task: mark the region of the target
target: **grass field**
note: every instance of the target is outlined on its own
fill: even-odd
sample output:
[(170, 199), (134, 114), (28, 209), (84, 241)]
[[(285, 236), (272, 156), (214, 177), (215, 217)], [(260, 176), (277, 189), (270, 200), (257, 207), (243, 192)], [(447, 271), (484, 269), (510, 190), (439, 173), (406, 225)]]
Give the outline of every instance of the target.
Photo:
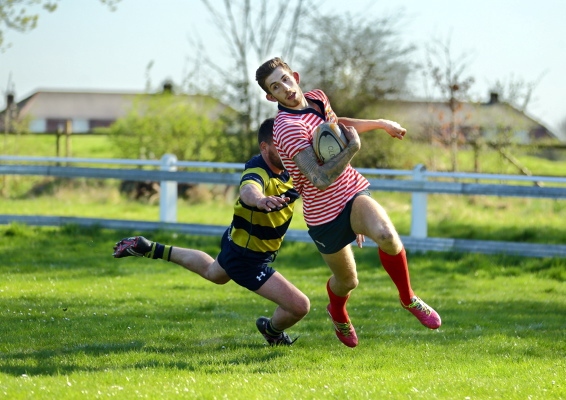
[[(566, 176), (566, 150), (553, 149), (517, 149), (508, 150), (520, 163), (534, 175)], [(0, 140), (0, 146), (3, 154), (11, 155), (44, 156), (54, 157), (57, 155), (56, 140), (55, 135), (35, 135), (31, 134), (18, 136), (11, 135)], [(117, 154), (110, 139), (104, 135), (74, 135), (70, 142), (70, 156), (80, 158), (116, 158)], [(430, 155), (428, 146), (418, 142), (412, 142), (410, 136), (405, 141), (397, 143), (397, 148), (400, 153), (398, 158), (391, 162), (400, 164), (391, 167), (400, 169), (412, 169), (415, 165), (420, 163), (429, 167)], [(493, 150), (486, 149), (482, 152), (479, 160), (480, 172), (487, 173), (512, 174), (519, 174), (518, 169)], [(463, 148), (458, 154), (459, 171), (474, 172), (474, 156), (472, 151)], [(434, 149), (436, 167), (440, 170), (449, 170), (451, 164), (449, 151)], [(62, 157), (67, 155), (65, 138), (61, 137), (59, 147), (59, 154)], [(404, 157), (404, 153), (408, 153), (410, 157)]]
[[(274, 305), (232, 283), (218, 287), (175, 265), (159, 260), (111, 258), (113, 243), (132, 232), (85, 229), (70, 226), (59, 229), (12, 225), (0, 227), (3, 278), (0, 285), (0, 395), (7, 399), (81, 399), (85, 398), (154, 399), (495, 399), (566, 399), (566, 260), (556, 259), (536, 259), (466, 254), (409, 254), (414, 289), (443, 316), (443, 326), (437, 331), (429, 331), (398, 305), (396, 290), (383, 270), (376, 266), (375, 248), (356, 250), (360, 282), (348, 305), (361, 342), (355, 350), (343, 346), (336, 338), (324, 310), (327, 302), (324, 286), (329, 274), (312, 244), (286, 243), (274, 266), (311, 298), (311, 313), (287, 333), (300, 339), (291, 347), (268, 348), (254, 326), (255, 318), (272, 313)], [(156, 231), (151, 237), (162, 242), (199, 248), (214, 254), (218, 251), (217, 238), (201, 238)]]
[[(566, 231), (563, 226), (566, 219), (566, 201), (562, 200), (496, 197), (492, 196), (478, 196), (428, 195), (428, 236), (435, 237), (488, 240), (521, 241), (537, 243), (566, 244)], [(34, 215), (47, 215), (159, 221), (159, 205), (141, 201), (132, 201), (119, 193), (116, 182), (108, 182), (103, 185), (90, 185), (85, 181), (77, 180), (70, 184), (63, 184), (41, 195), (26, 195), (8, 198), (0, 196), (0, 209), (3, 214)], [(180, 199), (177, 207), (177, 222), (203, 224), (226, 225), (231, 220), (233, 197), (221, 197), (201, 202), (191, 202)], [(372, 195), (385, 207), (400, 233), (407, 236), (410, 232), (411, 218), (411, 194), (376, 192)], [(292, 229), (305, 229), (300, 202), (291, 226)], [(10, 185), (29, 185), (27, 177), (11, 177)]]
[[(201, 249), (216, 256), (219, 238), (185, 236), (167, 232), (127, 232), (68, 226), (60, 228), (37, 228), (17, 225), (0, 226), (1, 272), (0, 297), (0, 398), (13, 399), (174, 399), (566, 399), (566, 260), (449, 253), (408, 254), (414, 290), (441, 314), (444, 325), (437, 331), (428, 330), (399, 306), (395, 288), (376, 260), (375, 248), (355, 249), (360, 282), (348, 305), (361, 344), (353, 350), (338, 342), (325, 312), (327, 301), (325, 286), (329, 273), (312, 244), (285, 242), (274, 266), (311, 298), (311, 313), (287, 333), (300, 339), (291, 347), (269, 348), (255, 328), (255, 318), (273, 313), (274, 305), (232, 283), (219, 287), (175, 265), (160, 260), (134, 259), (112, 259), (112, 245), (123, 237), (140, 233), (164, 243)], [(549, 200), (431, 195), (428, 202), (429, 236), (566, 244), (566, 202)], [(158, 205), (127, 199), (117, 191), (117, 182), (89, 182), (79, 180), (53, 185), (42, 178), (10, 177), (2, 182), (4, 196), (0, 196), (1, 214), (74, 216), (158, 221)], [(202, 202), (179, 201), (178, 222), (226, 225), (231, 218), (231, 198), (218, 198)], [(401, 235), (410, 233), (410, 194), (376, 192), (374, 196), (386, 207)], [(73, 140), (73, 157), (113, 157), (107, 142), (98, 137)], [(549, 162), (528, 155), (520, 159), (537, 175), (566, 175), (565, 162)], [(52, 155), (52, 138), (42, 137), (29, 143), (22, 140), (7, 145), (26, 150), (27, 155)], [(491, 172), (502, 172), (499, 159), (487, 156), (483, 164)], [(299, 209), (290, 228), (306, 229)]]

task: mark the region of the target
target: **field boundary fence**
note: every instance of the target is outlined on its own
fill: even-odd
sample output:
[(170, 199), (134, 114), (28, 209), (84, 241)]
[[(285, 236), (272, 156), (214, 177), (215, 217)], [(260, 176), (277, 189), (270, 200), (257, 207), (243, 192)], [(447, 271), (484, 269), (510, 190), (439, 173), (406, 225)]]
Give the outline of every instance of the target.
[[(97, 226), (110, 229), (151, 230), (164, 229), (197, 235), (220, 235), (226, 227), (213, 225), (187, 224), (177, 222), (177, 183), (238, 185), (244, 165), (240, 163), (229, 163), (178, 161), (174, 155), (165, 155), (159, 160), (105, 159), (48, 157), (0, 156), (0, 175), (30, 175), (66, 178), (89, 178), (160, 182), (160, 211), (159, 222), (74, 217), (15, 215), (0, 214), (0, 225), (16, 222), (32, 225), (57, 226), (72, 224), (84, 226)], [(427, 195), (437, 193), (468, 196), (481, 195), (507, 197), (525, 197), (561, 200), (566, 199), (566, 177), (530, 176), (472, 173), (456, 173), (427, 171), (423, 165), (417, 165), (413, 170), (358, 169), (371, 183), (370, 189), (375, 191), (411, 193), (411, 224), (410, 235), (401, 237), (407, 250), (420, 252), (439, 251), (473, 252), (488, 254), (508, 254), (535, 257), (566, 257), (566, 245), (441, 238), (428, 237), (427, 226)], [(289, 230), (285, 240), (311, 242), (307, 232), (302, 230)], [(368, 241), (367, 246), (375, 246), (374, 242)]]

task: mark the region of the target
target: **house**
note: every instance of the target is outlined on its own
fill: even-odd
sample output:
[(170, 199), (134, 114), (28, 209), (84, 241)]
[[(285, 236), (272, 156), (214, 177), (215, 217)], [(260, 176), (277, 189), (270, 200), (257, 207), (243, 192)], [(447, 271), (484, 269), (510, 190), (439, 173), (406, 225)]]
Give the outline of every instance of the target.
[(499, 101), (497, 93), (491, 93), (488, 102), (462, 102), (454, 105), (454, 113), (447, 102), (423, 101), (384, 100), (371, 105), (367, 110), (373, 115), (379, 115), (399, 122), (411, 132), (413, 137), (427, 141), (438, 140), (449, 134), (452, 123), (460, 134), (462, 142), (471, 142), (480, 137), (489, 142), (507, 141), (519, 144), (530, 144), (543, 141), (557, 141), (559, 137), (542, 124), (509, 104)]
[[(1, 113), (0, 126), (4, 132), (7, 120), (13, 122), (28, 119), (28, 130), (33, 133), (52, 133), (61, 132), (65, 129), (67, 121), (71, 121), (72, 133), (88, 133), (99, 127), (108, 127), (116, 120), (127, 113), (136, 94), (132, 93), (86, 92), (39, 90), (19, 102), (15, 102), (13, 95), (8, 95), (6, 109)], [(10, 111), (10, 118), (6, 118), (6, 112)]]
[[(72, 91), (40, 90), (16, 103), (13, 93), (8, 94), (6, 100), (7, 108), (0, 113), (0, 132), (5, 132), (7, 127), (10, 132), (15, 131), (15, 123), (25, 121), (28, 132), (35, 133), (62, 133), (68, 126), (72, 133), (92, 133), (96, 128), (107, 127), (121, 117), (125, 116), (132, 108), (136, 99), (144, 95), (144, 93), (136, 93), (92, 91)], [(203, 109), (212, 118), (216, 117), (227, 109), (228, 107), (208, 96), (200, 95), (189, 95), (184, 98), (191, 103)], [(165, 84), (163, 89), (171, 92), (171, 87)]]
[[(557, 136), (539, 122), (504, 102), (499, 101), (497, 94), (492, 93), (488, 103), (461, 102), (453, 113), (446, 102), (422, 101), (384, 100), (370, 105), (366, 111), (368, 115), (379, 115), (399, 122), (411, 132), (413, 137), (428, 141), (440, 138), (453, 121), (465, 142), (469, 142), (480, 136), (489, 141), (506, 140), (521, 144), (528, 144), (545, 140), (558, 140)], [(107, 127), (130, 110), (136, 98), (144, 93), (132, 93), (85, 91), (59, 91), (41, 90), (16, 103), (13, 94), (7, 94), (7, 108), (0, 114), (0, 132), (6, 132), (6, 124), (12, 132), (14, 128), (13, 121), (26, 121), (28, 130), (33, 133), (52, 133), (63, 132), (69, 122), (73, 133), (92, 133), (95, 128)], [(203, 107), (212, 119), (229, 108), (208, 96), (193, 95), (185, 97), (190, 101)], [(163, 91), (172, 90), (166, 82)]]

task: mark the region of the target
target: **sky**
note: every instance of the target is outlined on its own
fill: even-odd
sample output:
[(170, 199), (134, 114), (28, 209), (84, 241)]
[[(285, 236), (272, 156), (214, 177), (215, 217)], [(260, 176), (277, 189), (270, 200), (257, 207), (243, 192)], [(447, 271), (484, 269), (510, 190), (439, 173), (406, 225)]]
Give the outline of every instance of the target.
[[(12, 45), (0, 55), (0, 109), (5, 108), (5, 93), (11, 83), (18, 101), (39, 90), (86, 90), (142, 92), (146, 89), (148, 63), (153, 62), (149, 77), (154, 86), (167, 79), (180, 83), (187, 72), (187, 58), (194, 52), (189, 37), (198, 35), (210, 50), (209, 54), (221, 60), (226, 54), (225, 47), (201, 0), (122, 0), (113, 12), (96, 0), (60, 0), (58, 9), (54, 13), (40, 12), (38, 28), (26, 33), (5, 31), (5, 40)], [(453, 56), (468, 56), (467, 75), (476, 78), (471, 93), (475, 100), (488, 100), (490, 87), (497, 81), (520, 80), (537, 83), (526, 113), (557, 133), (566, 116), (566, 4), (565, 0), (346, 0), (326, 0), (322, 3), (325, 13), (340, 15), (347, 13), (379, 18), (394, 15), (403, 15), (397, 28), (403, 43), (416, 46), (415, 61), (424, 62), (426, 53), (424, 49), (435, 40), (450, 40)], [(416, 92), (422, 92), (424, 84), (418, 81), (413, 83)], [(221, 8), (221, 0), (209, 0)]]

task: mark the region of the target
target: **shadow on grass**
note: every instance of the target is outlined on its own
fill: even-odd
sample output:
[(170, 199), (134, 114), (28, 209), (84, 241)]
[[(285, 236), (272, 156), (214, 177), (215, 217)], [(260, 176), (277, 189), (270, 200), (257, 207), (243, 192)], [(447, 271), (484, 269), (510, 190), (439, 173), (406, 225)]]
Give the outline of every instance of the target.
[[(94, 316), (91, 310), (108, 306), (101, 303), (77, 308), (69, 318), (60, 315), (53, 319), (51, 315), (33, 316), (3, 314), (0, 344), (1, 348), (0, 372), (14, 376), (67, 374), (78, 371), (97, 371), (109, 369), (133, 369), (160, 368), (216, 373), (224, 371), (227, 365), (256, 368), (260, 365), (267, 367), (275, 359), (289, 355), (289, 348), (268, 348), (254, 326), (254, 322), (266, 305), (250, 306), (249, 298), (231, 300), (229, 304), (213, 301), (191, 306), (190, 313), (181, 306), (156, 306), (149, 309), (140, 304), (138, 300), (129, 304), (126, 311), (109, 311), (108, 315)], [(443, 317), (443, 326), (436, 332), (422, 327), (416, 319), (382, 294), (371, 298), (365, 294), (354, 299), (350, 314), (357, 328), (360, 342), (377, 349), (381, 346), (411, 348), (422, 346), (435, 346), (448, 351), (458, 345), (464, 345), (471, 340), (485, 341), (486, 352), (498, 353), (498, 349), (489, 344), (490, 338), (505, 336), (509, 342), (518, 338), (531, 339), (541, 349), (533, 350), (532, 356), (549, 356), (556, 350), (557, 342), (564, 342), (566, 334), (566, 307), (546, 302), (512, 300), (501, 302), (471, 301), (462, 304), (445, 303), (438, 310)], [(305, 335), (295, 346), (304, 351), (310, 347), (314, 352), (337, 343), (325, 312), (320, 309), (312, 312), (292, 330), (293, 334)], [(11, 303), (4, 300), (0, 302), (2, 309), (16, 310), (19, 302), (15, 298)], [(55, 302), (66, 302), (62, 297)]]
[[(24, 280), (41, 273), (57, 280), (75, 277), (83, 295), (49, 292), (51, 286), (47, 280), (45, 295), (15, 291), (12, 297), (3, 293), (0, 299), (0, 372), (14, 376), (67, 374), (76, 371), (91, 371), (160, 368), (223, 373), (229, 364), (258, 370), (271, 368), (272, 361), (290, 355), (289, 348), (268, 348), (253, 324), (256, 318), (272, 311), (274, 306), (234, 284), (222, 287), (200, 286), (169, 279), (161, 287), (149, 280), (142, 280), (143, 275), (154, 274), (155, 266), (140, 269), (127, 267), (127, 263), (111, 259), (112, 246), (117, 240), (137, 233), (68, 227), (63, 231), (16, 227), (0, 241), (3, 258), (2, 271)], [(375, 248), (356, 252), (362, 282), (349, 303), (350, 314), (362, 343), (376, 351), (381, 347), (437, 346), (449, 351), (456, 345), (464, 345), (471, 340), (484, 341), (487, 350), (497, 353), (498, 347), (489, 345), (491, 338), (503, 336), (510, 341), (518, 337), (532, 340), (538, 346), (532, 355), (539, 356), (558, 350), (566, 336), (566, 308), (563, 301), (549, 293), (545, 301), (522, 300), (520, 295), (500, 301), (484, 301), (481, 295), (461, 302), (456, 294), (472, 279), (489, 279), (526, 273), (560, 281), (561, 274), (552, 279), (552, 271), (564, 271), (564, 261), (448, 253), (410, 254), (411, 273), (421, 282), (429, 282), (429, 293), (448, 286), (455, 294), (434, 296), (442, 299), (439, 305), (431, 303), (443, 317), (443, 326), (437, 331), (431, 331), (421, 326), (416, 319), (398, 305), (395, 290), (383, 291), (375, 286), (391, 283), (381, 267), (376, 269), (377, 257)], [(317, 286), (308, 296), (317, 307), (288, 333), (303, 336), (294, 347), (314, 354), (338, 344), (324, 310), (327, 301), (324, 285), (330, 274), (312, 244), (286, 243), (274, 266), (301, 288)], [(134, 293), (118, 292), (106, 299), (88, 296), (88, 286), (101, 278), (126, 277), (140, 274), (140, 281), (133, 279)], [(193, 237), (156, 231), (149, 237), (163, 243), (217, 251), (218, 238)], [(9, 287), (9, 280), (2, 285)]]
[[(100, 301), (88, 301), (63, 311), (58, 305), (69, 303), (68, 298), (49, 298), (49, 305), (41, 297), (29, 297), (24, 298), (0, 299), (0, 316), (3, 322), (0, 328), (0, 372), (15, 376), (52, 375), (66, 374), (78, 371), (100, 371), (110, 369), (133, 369), (160, 368), (210, 372), (223, 372), (227, 366), (265, 365), (284, 355), (288, 349), (267, 347), (263, 338), (255, 328), (255, 320), (266, 306), (260, 304), (250, 311), (250, 302), (243, 299), (231, 301), (229, 305), (215, 300), (192, 303), (187, 311), (186, 304), (172, 305), (155, 304), (155, 299), (141, 296), (124, 300), (114, 307)], [(248, 314), (255, 311), (258, 315)]]

